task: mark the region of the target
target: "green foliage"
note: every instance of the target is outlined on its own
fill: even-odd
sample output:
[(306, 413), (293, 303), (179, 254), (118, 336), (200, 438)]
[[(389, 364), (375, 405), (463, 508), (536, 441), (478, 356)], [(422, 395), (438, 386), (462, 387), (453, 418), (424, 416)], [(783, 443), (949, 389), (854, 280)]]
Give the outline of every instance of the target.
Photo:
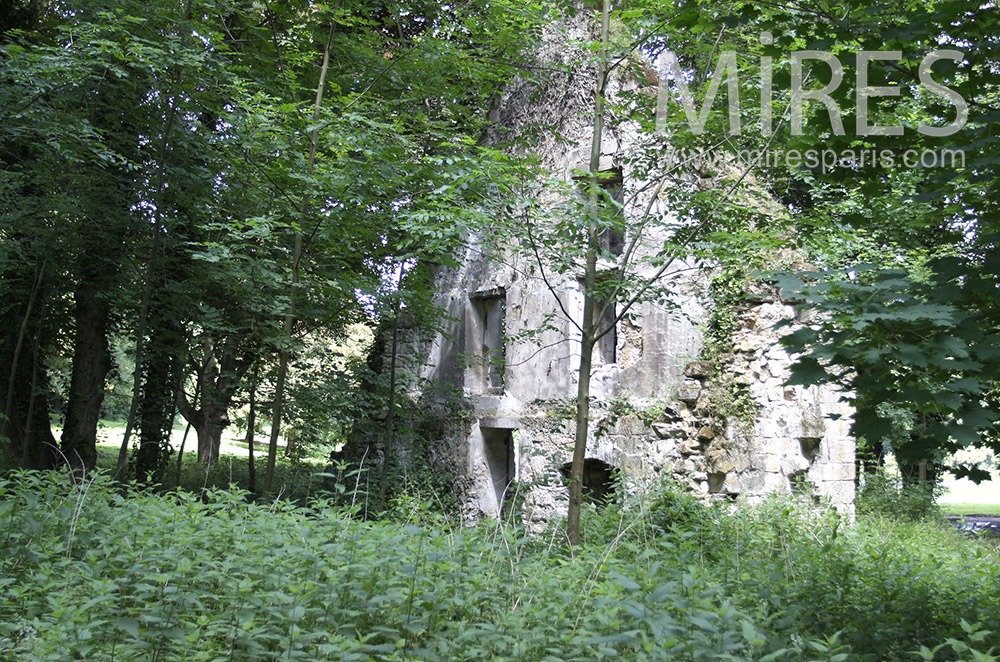
[[(794, 231), (785, 238), (816, 267), (786, 282), (785, 297), (801, 301), (814, 325), (786, 339), (790, 349), (803, 353), (794, 375), (795, 384), (836, 382), (855, 394), (854, 434), (880, 445), (892, 423), (878, 408), (887, 402), (909, 410), (919, 419), (911, 439), (895, 448), (909, 462), (931, 459), (972, 444), (997, 445), (995, 364), (1000, 336), (998, 332), (997, 191), (997, 126), (1000, 92), (996, 31), (998, 18), (991, 6), (956, 2), (905, 2), (846, 0), (807, 11), (781, 5), (763, 7), (753, 2), (688, 0), (670, 7), (669, 36), (656, 44), (677, 52), (697, 105), (703, 102), (718, 56), (726, 51), (737, 52), (742, 133), (734, 136), (719, 98), (703, 135), (692, 134), (679, 103), (667, 103), (666, 124), (671, 146), (695, 146), (704, 150), (706, 163), (747, 162), (738, 154), (760, 149), (776, 156), (813, 153), (833, 156), (833, 163), (756, 164), (745, 172), (782, 204), (782, 213), (794, 217)], [(824, 104), (805, 104), (803, 131), (790, 131), (793, 90), (790, 54), (805, 51), (830, 52), (843, 66), (843, 78), (831, 93), (832, 115)], [(959, 93), (968, 106), (968, 122), (950, 135), (938, 135), (917, 127), (942, 127), (958, 120), (956, 107), (921, 86), (921, 62), (944, 47), (960, 51), (959, 61), (937, 62), (931, 77)], [(896, 132), (858, 130), (860, 89), (859, 52), (899, 51), (899, 55), (867, 65), (867, 79), (898, 93), (898, 98), (869, 106), (869, 126), (897, 126)], [(761, 93), (764, 57), (772, 65), (771, 132), (763, 132)], [(827, 63), (807, 64), (804, 89), (816, 89), (830, 79)], [(706, 208), (726, 209), (729, 192), (706, 191)], [(912, 156), (935, 157), (936, 163), (913, 165)], [(858, 153), (889, 155), (860, 163)], [(786, 271), (799, 272), (808, 267), (788, 263)], [(835, 130), (833, 117), (842, 117), (844, 130)], [(726, 248), (738, 254), (740, 243), (729, 241)], [(972, 471), (970, 477), (984, 480), (986, 475)]]
[(997, 622), (1000, 604), (993, 589), (1000, 576), (995, 552), (948, 529), (865, 517), (852, 527), (831, 512), (823, 516), (778, 499), (736, 512), (701, 504), (664, 487), (649, 501), (635, 499), (600, 510), (584, 509), (587, 541), (571, 557), (556, 539), (530, 535), (512, 521), (465, 530), (417, 511), (400, 522), (364, 522), (322, 500), (302, 509), (284, 501), (264, 506), (247, 500), (246, 493), (210, 490), (198, 495), (181, 492), (163, 495), (111, 484), (102, 477), (75, 484), (67, 475), (22, 473), (0, 482), (0, 656), (13, 662), (74, 659), (243, 660), (590, 660), (620, 657), (638, 660), (836, 661), (989, 659), (1000, 638), (990, 627), (969, 624)]
[[(849, 381), (856, 393), (850, 398), (858, 410), (853, 423), (854, 434), (876, 441), (896, 436), (893, 412), (905, 407), (918, 418), (908, 438), (892, 448), (903, 461), (916, 462), (973, 445), (992, 447), (997, 443), (993, 361), (1000, 353), (1000, 339), (981, 309), (996, 292), (997, 254), (991, 251), (979, 266), (951, 257), (931, 259), (923, 278), (902, 270), (856, 267), (857, 277), (808, 284), (794, 278), (785, 279), (785, 287), (800, 294), (823, 315), (822, 322), (787, 335), (783, 341), (794, 351), (809, 350), (793, 369), (792, 383), (808, 384), (832, 381)], [(972, 469), (967, 473), (976, 480), (988, 477)], [(893, 403), (893, 410), (887, 410), (884, 403)]]
[(566, 399), (544, 403), (548, 406), (545, 411), (545, 416), (560, 420), (573, 420), (576, 415), (577, 405), (576, 399)]
[[(540, 5), (477, 1), (454, 6), (353, 1), (336, 5), (291, 3), (277, 6), (231, 2), (188, 3), (84, 0), (69, 7), (42, 2), (0, 26), (0, 299), (4, 300), (0, 366), (8, 364), (29, 296), (40, 290), (17, 381), (31, 384), (33, 362), (42, 397), (51, 390), (43, 367), (57, 364), (55, 390), (64, 397), (73, 339), (92, 329), (100, 347), (112, 335), (115, 374), (103, 413), (124, 418), (131, 402), (130, 371), (138, 371), (142, 445), (155, 448), (165, 435), (177, 380), (186, 387), (192, 372), (203, 378), (188, 393), (193, 418), (208, 405), (218, 421), (250, 374), (260, 374), (261, 400), (269, 396), (271, 359), (278, 350), (295, 350), (308, 338), (300, 363), (292, 367), (290, 420), (305, 442), (341, 437), (353, 373), (340, 364), (318, 376), (315, 340), (337, 338), (348, 324), (382, 317), (393, 265), (421, 261), (448, 263), (468, 228), (482, 219), (472, 203), (488, 189), (497, 160), (490, 150), (476, 147), (491, 97), (511, 75), (521, 50), (534, 42), (544, 16)], [(407, 313), (426, 318), (438, 315), (418, 300), (430, 289), (427, 279), (405, 278)], [(81, 292), (94, 294), (102, 309), (88, 325), (72, 316)], [(309, 114), (324, 50), (331, 54), (321, 107)], [(102, 384), (110, 363), (96, 360), (91, 381)], [(73, 367), (99, 352), (92, 347), (73, 356)], [(292, 306), (297, 323), (285, 330), (281, 322)], [(47, 440), (36, 432), (31, 439), (44, 455)], [(291, 260), (295, 237), (301, 239), (301, 257)], [(22, 416), (28, 398), (19, 394), (17, 413)], [(294, 270), (299, 287), (289, 296)]]
[(706, 339), (707, 351), (721, 352), (731, 343), (733, 336), (739, 327), (738, 317), (740, 305), (746, 301), (745, 290), (749, 277), (747, 270), (741, 266), (732, 266), (724, 269), (712, 279), (709, 289), (709, 297), (713, 305), (706, 326)]
[(922, 521), (937, 522), (941, 521), (941, 512), (936, 500), (941, 490), (940, 484), (930, 481), (916, 481), (905, 483), (897, 476), (889, 475), (883, 470), (873, 473), (865, 473), (860, 479), (855, 503), (858, 514), (866, 516), (878, 516), (906, 521), (918, 522)]
[(750, 392), (749, 385), (736, 380), (732, 364), (734, 334), (739, 328), (739, 317), (746, 304), (746, 288), (751, 277), (745, 265), (726, 266), (712, 280), (708, 290), (712, 305), (705, 328), (705, 342), (702, 355), (712, 366), (708, 388), (709, 401), (715, 413), (723, 419), (732, 418), (744, 421), (754, 421), (757, 413), (757, 405)]
[(607, 433), (624, 416), (634, 416), (647, 426), (663, 421), (668, 414), (670, 408), (673, 403), (666, 401), (655, 402), (642, 406), (635, 404), (628, 395), (616, 395), (601, 410), (602, 415), (595, 426), (594, 435), (599, 437)]

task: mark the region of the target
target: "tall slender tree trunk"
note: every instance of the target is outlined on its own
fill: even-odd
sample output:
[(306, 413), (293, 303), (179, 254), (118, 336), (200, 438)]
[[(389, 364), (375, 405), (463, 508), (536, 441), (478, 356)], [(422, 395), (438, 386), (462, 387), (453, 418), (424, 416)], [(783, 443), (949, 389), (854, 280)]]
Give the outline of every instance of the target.
[[(131, 401), (121, 444), (119, 450), (114, 477), (115, 480), (124, 480), (126, 476), (126, 468), (129, 444), (134, 429), (141, 397), (142, 366), (145, 359), (144, 352), (145, 347), (144, 343), (151, 291), (152, 269), (152, 261), (147, 267), (144, 282), (143, 291), (138, 320), (135, 332), (135, 360)], [(153, 242), (153, 250), (154, 254), (151, 260), (155, 260), (159, 245), (158, 232), (154, 231), (157, 236)]]
[[(170, 138), (177, 113), (177, 100), (168, 95), (167, 111), (157, 155), (155, 197), (155, 222), (151, 228), (152, 234), (150, 257), (144, 277), (142, 301), (136, 331), (135, 368), (132, 399), (116, 467), (115, 478), (119, 480), (125, 478), (128, 446), (137, 416), (140, 412), (140, 400), (143, 421), (151, 422), (160, 415), (152, 412), (151, 399), (155, 395), (141, 391), (143, 372), (144, 348), (146, 329), (150, 308), (154, 306), (154, 279), (162, 267), (161, 250), (165, 226), (164, 197), (167, 181), (167, 161)], [(135, 465), (149, 468), (153, 460), (150, 434), (143, 432), (140, 439), (140, 451)], [(160, 351), (150, 353), (152, 359), (150, 363), (155, 378), (159, 378), (163, 372), (161, 365), (153, 366), (169, 359)], [(178, 26), (181, 33), (191, 17), (192, 0), (187, 0)], [(145, 385), (149, 386), (154, 383), (146, 373)], [(157, 384), (154, 388), (162, 395), (162, 385)], [(145, 441), (146, 450), (141, 449)], [(156, 424), (163, 426), (161, 421)]]
[(38, 399), (33, 395), (37, 393), (39, 370), (39, 358), (38, 345), (36, 342), (33, 354), (32, 369), (32, 376), (29, 393), (32, 394), (30, 398), (26, 418), (21, 461), (21, 467), (30, 467), (29, 460), (32, 448), (32, 437), (31, 435), (34, 424), (35, 406)]
[(175, 485), (179, 488), (181, 484), (183, 463), (183, 458), (186, 442), (192, 427), (189, 421), (185, 428), (178, 451), (175, 472)]
[(599, 243), (597, 222), (599, 191), (598, 175), (600, 164), (604, 118), (604, 97), (607, 74), (606, 61), (610, 22), (610, 0), (602, 0), (600, 47), (598, 56), (595, 92), (595, 106), (591, 153), (589, 167), (591, 177), (587, 208), (588, 221), (586, 261), (584, 280), (584, 305), (581, 329), (581, 356), (577, 398), (576, 425), (573, 459), (571, 464), (567, 526), (567, 539), (572, 547), (581, 543), (580, 514), (582, 504), (583, 472), (589, 428), (590, 377), (595, 340), (599, 331), (596, 327), (593, 313), (595, 304), (594, 290), (597, 280), (597, 258)]
[(157, 339), (157, 344), (153, 351), (148, 352), (146, 362), (142, 369), (144, 375), (141, 398), (139, 447), (135, 457), (136, 480), (153, 483), (161, 481), (167, 468), (168, 445), (174, 417), (176, 372), (183, 364), (184, 343), (178, 342), (177, 331), (171, 328), (174, 323), (165, 315), (153, 326)]
[[(29, 402), (25, 421), (21, 467), (29, 467), (46, 468), (55, 464), (55, 441), (51, 432), (47, 387), (39, 389), (39, 377), (47, 380), (41, 360), (42, 356), (41, 347), (43, 326), (38, 323), (32, 346), (32, 358), (31, 381), (29, 393)], [(45, 299), (43, 298), (39, 308), (39, 321), (45, 318)], [(44, 418), (38, 421), (41, 425), (36, 424), (36, 408), (40, 403)], [(35, 430), (42, 441), (41, 445), (33, 443)]]
[(256, 367), (255, 368), (249, 391), (249, 408), (247, 422), (247, 427), (246, 442), (248, 449), (248, 477), (249, 483), (248, 490), (252, 495), (256, 489), (256, 472), (254, 450), (255, 452), (256, 401), (256, 396), (258, 380), (258, 373)]
[(111, 365), (111, 360), (107, 337), (107, 332), (110, 309), (91, 273), (84, 269), (81, 280), (75, 292), (76, 303), (75, 322), (76, 330), (70, 388), (61, 440), (61, 451), (73, 470), (77, 472), (86, 472), (95, 469), (97, 457), (96, 446), (97, 430), (101, 407), (105, 393), (105, 380)]
[[(0, 384), (4, 384), (6, 393), (0, 417), (0, 448), (10, 460), (24, 468), (45, 469), (55, 466), (57, 459), (57, 446), (51, 430), (48, 396), (48, 378), (43, 360), (44, 316), (44, 305), (46, 298), (43, 274), (46, 262), (29, 274), (19, 270), (7, 270), (2, 274), (6, 291), (17, 291), (18, 284), (27, 295), (27, 301), (22, 302), (24, 313), (16, 320), (7, 320), (6, 324), (0, 325)], [(34, 339), (31, 361), (26, 360), (21, 356), (30, 333)]]
[(400, 290), (404, 269), (401, 262), (398, 274), (396, 296), (393, 308), (393, 318), (390, 354), (390, 373), (387, 416), (386, 417), (386, 441), (383, 451), (383, 456), (380, 474), (380, 483), (378, 509), (383, 510), (385, 505), (387, 486), (387, 471), (390, 460), (395, 451), (395, 403), (396, 381), (396, 368), (398, 349), (398, 328), (401, 303), (401, 294)]
[(18, 329), (10, 364), (10, 371), (8, 375), (5, 403), (3, 416), (0, 420), (0, 438), (6, 438), (10, 436), (10, 429), (14, 420), (14, 395), (18, 380), (18, 371), (20, 355), (27, 333), (28, 327), (32, 320), (32, 313), (40, 292), (48, 260), (46, 258), (39, 266), (30, 291), (25, 312)]
[[(271, 493), (277, 454), (277, 443), (280, 432), (289, 357), (288, 348), (283, 348), (279, 353), (279, 360), (272, 414), (272, 420), (262, 499), (267, 500)], [(301, 222), (305, 217), (309, 205), (310, 195), (308, 184), (300, 204), (299, 222), (294, 237), (292, 275), (289, 309), (285, 317), (283, 327), (286, 338), (291, 337), (295, 315), (296, 298), (298, 293), (300, 277), (300, 263), (302, 255), (303, 237), (301, 230)], [(329, 69), (329, 62), (335, 23), (331, 23), (324, 51), (314, 106), (313, 119), (314, 124), (319, 120), (325, 84)], [(309, 155), (307, 165), (307, 177), (311, 177), (314, 169), (318, 144), (318, 127), (311, 131)]]

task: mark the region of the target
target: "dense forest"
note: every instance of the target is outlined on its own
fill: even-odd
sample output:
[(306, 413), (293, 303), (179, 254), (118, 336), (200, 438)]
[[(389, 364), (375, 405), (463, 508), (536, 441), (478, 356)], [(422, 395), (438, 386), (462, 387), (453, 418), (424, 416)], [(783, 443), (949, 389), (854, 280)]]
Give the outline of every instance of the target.
[[(994, 2), (974, 0), (861, 0), (776, 4), (740, 0), (460, 2), (260, 0), (9, 0), (0, 4), (0, 400), (0, 536), (0, 657), (7, 659), (505, 659), (990, 660), (1000, 643), (995, 551), (939, 526), (918, 485), (901, 492), (873, 473), (859, 495), (857, 523), (778, 500), (741, 512), (699, 502), (666, 486), (598, 511), (580, 503), (582, 452), (573, 460), (569, 529), (528, 536), (515, 517), (466, 531), (450, 518), (445, 479), (430, 468), (423, 492), (394, 477), (389, 448), (405, 418), (407, 365), (396, 363), (396, 334), (437, 328), (433, 271), (453, 265), (473, 235), (557, 269), (584, 269), (583, 371), (600, 337), (602, 232), (615, 223), (624, 237), (642, 236), (647, 220), (603, 215), (598, 160), (603, 125), (625, 127), (639, 147), (632, 163), (675, 208), (675, 238), (653, 257), (654, 278), (622, 273), (614, 285), (629, 303), (666, 294), (657, 278), (677, 256), (695, 255), (718, 270), (720, 284), (768, 283), (815, 317), (783, 341), (800, 355), (790, 384), (841, 383), (854, 407), (858, 455), (874, 468), (887, 456), (933, 482), (941, 469), (985, 480), (982, 466), (943, 463), (969, 446), (1000, 450), (997, 432), (1000, 350), (1000, 15)], [(578, 206), (540, 209), (553, 185), (535, 152), (562, 139), (550, 125), (506, 132), (495, 111), (512, 80), (539, 87), (560, 74), (573, 76), (590, 101), (595, 145)], [(183, 481), (174, 430), (181, 420), (193, 432), (197, 470), (206, 476), (219, 464), (224, 432), (244, 434), (248, 465), (236, 491), (171, 491)], [(365, 473), (343, 463), (307, 467), (295, 493), (295, 459), (324, 457), (366, 429), (379, 440), (381, 466)], [(562, 69), (538, 60), (537, 52), (572, 16), (590, 26)], [(108, 422), (124, 429), (114, 451), (98, 450)], [(582, 385), (575, 412), (585, 444), (589, 395)], [(524, 212), (552, 215), (543, 233), (526, 231)], [(259, 473), (253, 461), (258, 429), (268, 450)]]
[[(387, 408), (388, 384), (358, 390), (359, 366), (328, 356), (354, 323), (382, 329), (405, 306), (409, 324), (434, 325), (427, 273), (455, 258), (457, 245), (484, 227), (511, 244), (527, 241), (512, 210), (525, 203), (532, 135), (487, 140), (490, 105), (511, 77), (544, 77), (530, 54), (563, 13), (593, 11), (571, 5), (478, 3), (432, 6), (195, 3), (59, 4), (15, 1), (4, 13), (2, 233), (4, 456), (11, 467), (96, 466), (95, 435), (101, 416), (128, 422), (115, 472), (148, 482), (161, 480), (171, 451), (168, 435), (177, 411), (196, 431), (199, 460), (217, 460), (221, 429), (249, 403), (272, 425), (263, 492), (269, 491), (282, 424), (305, 443), (330, 443), (354, 421)], [(683, 168), (737, 180), (674, 200), (683, 213), (699, 217), (698, 236), (678, 236), (678, 247), (735, 268), (768, 267), (786, 290), (826, 314), (825, 323), (796, 333), (788, 343), (807, 352), (795, 377), (801, 384), (838, 379), (854, 389), (859, 438), (895, 440), (894, 451), (914, 462), (972, 443), (993, 443), (997, 307), (995, 232), (996, 13), (990, 5), (946, 1), (906, 6), (843, 2), (817, 9), (760, 7), (737, 2), (607, 7), (608, 26), (571, 66), (595, 71), (599, 90), (616, 71), (659, 59), (673, 62), (681, 89), (597, 99), (594, 116), (604, 123), (630, 123), (649, 135), (648, 158), (696, 154)], [(587, 212), (543, 239), (582, 264), (587, 258)], [(789, 213), (764, 216), (733, 191), (749, 179)], [(782, 266), (769, 258), (789, 246), (806, 261)], [(713, 103), (725, 75), (729, 113)], [(741, 166), (746, 153), (766, 155)]]

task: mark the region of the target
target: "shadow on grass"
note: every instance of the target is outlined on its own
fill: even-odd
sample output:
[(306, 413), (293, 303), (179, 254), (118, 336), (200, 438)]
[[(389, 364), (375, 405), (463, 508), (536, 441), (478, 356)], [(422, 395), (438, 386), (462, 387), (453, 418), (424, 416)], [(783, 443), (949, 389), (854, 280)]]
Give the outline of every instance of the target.
[[(223, 454), (218, 461), (210, 465), (199, 463), (195, 449), (189, 449), (184, 452), (179, 479), (177, 473), (177, 453), (171, 453), (167, 474), (161, 486), (163, 490), (181, 489), (194, 492), (235, 487), (259, 497), (266, 469), (266, 457), (255, 458), (255, 489), (251, 489), (249, 462), (247, 455)], [(323, 462), (313, 459), (291, 459), (280, 457), (276, 461), (271, 497), (305, 503), (311, 497), (328, 492), (331, 488), (329, 479), (320, 475), (328, 469)], [(112, 473), (117, 463), (118, 448), (111, 445), (98, 445), (98, 467)]]

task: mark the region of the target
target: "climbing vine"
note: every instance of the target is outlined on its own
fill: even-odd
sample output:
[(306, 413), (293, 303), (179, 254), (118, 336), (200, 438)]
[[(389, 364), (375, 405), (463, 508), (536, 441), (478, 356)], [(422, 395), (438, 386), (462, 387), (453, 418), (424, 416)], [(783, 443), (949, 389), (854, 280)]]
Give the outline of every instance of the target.
[(743, 421), (753, 421), (757, 412), (757, 405), (752, 396), (748, 384), (737, 379), (737, 373), (734, 367), (733, 339), (740, 325), (739, 317), (741, 309), (746, 304), (746, 285), (750, 277), (746, 269), (740, 266), (727, 266), (713, 279), (709, 287), (709, 296), (713, 305), (705, 327), (703, 357), (712, 367), (707, 386), (707, 393), (711, 409), (722, 419), (734, 418)]

